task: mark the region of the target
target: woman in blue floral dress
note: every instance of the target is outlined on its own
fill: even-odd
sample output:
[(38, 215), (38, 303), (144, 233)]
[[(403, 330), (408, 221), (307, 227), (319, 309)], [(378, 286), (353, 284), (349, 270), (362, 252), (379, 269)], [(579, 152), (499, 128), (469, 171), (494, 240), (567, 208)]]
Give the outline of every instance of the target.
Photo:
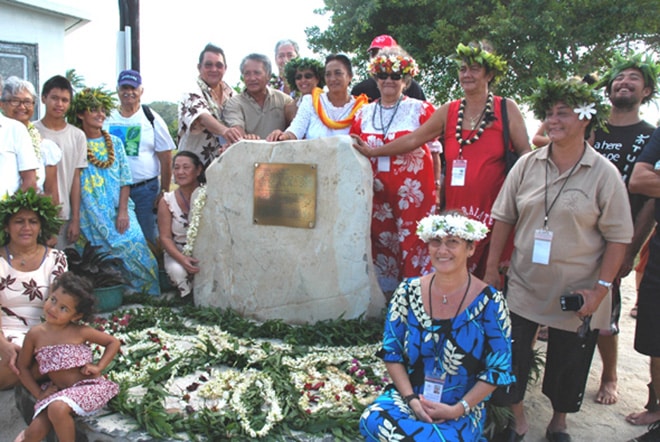
[(81, 189), (80, 230), (86, 240), (121, 259), (124, 265), (127, 278), (134, 292), (143, 292), (153, 295), (160, 295), (157, 263), (148, 246), (138, 222), (134, 209), (134, 205), (129, 196), (132, 177), (121, 140), (102, 130), (104, 120), (114, 106), (114, 100), (110, 94), (98, 88), (86, 88), (74, 96), (68, 115), (69, 121), (83, 130), (87, 137), (87, 146), (88, 167), (81, 172)]
[(366, 440), (447, 441), (484, 441), (483, 428), (486, 419), (485, 402), (497, 386), (512, 384), (516, 379), (511, 373), (511, 348), (509, 311), (501, 293), (470, 274), (467, 269), (467, 260), (475, 252), (475, 242), (486, 237), (487, 229), (482, 223), (453, 212), (448, 214), (428, 216), (418, 223), (417, 235), (427, 243), (435, 273), (403, 281), (394, 293), (386, 319), (383, 344), (380, 354), (394, 383), (363, 412), (359, 427)]

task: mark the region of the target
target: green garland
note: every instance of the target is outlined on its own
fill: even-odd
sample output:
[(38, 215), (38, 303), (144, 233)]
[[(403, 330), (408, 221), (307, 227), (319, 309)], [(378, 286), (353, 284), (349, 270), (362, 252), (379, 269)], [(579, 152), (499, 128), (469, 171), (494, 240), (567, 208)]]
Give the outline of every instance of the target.
[(0, 242), (3, 246), (9, 242), (9, 237), (3, 229), (7, 226), (11, 217), (22, 209), (27, 209), (36, 213), (39, 217), (41, 225), (41, 230), (38, 237), (38, 243), (45, 244), (47, 240), (58, 233), (63, 220), (58, 217), (59, 211), (59, 206), (54, 205), (50, 196), (40, 195), (33, 188), (29, 188), (27, 191), (19, 190), (11, 196), (0, 202), (0, 222), (3, 228), (0, 232)]
[(527, 99), (536, 118), (542, 121), (545, 120), (547, 111), (551, 109), (557, 103), (562, 102), (574, 109), (583, 108), (591, 108), (590, 123), (585, 130), (587, 135), (596, 127), (603, 127), (609, 113), (609, 106), (605, 104), (602, 96), (597, 93), (595, 89), (579, 79), (561, 80), (552, 80), (544, 78), (537, 78), (538, 86), (536, 91), (531, 95)]
[(286, 79), (292, 91), (299, 92), (295, 81), (295, 77), (298, 71), (311, 70), (319, 80), (317, 87), (323, 88), (325, 84), (324, 79), (324, 66), (320, 61), (310, 58), (302, 58), (298, 57), (289, 61), (285, 66), (285, 73)]
[(104, 90), (101, 86), (97, 88), (86, 88), (76, 94), (73, 99), (66, 115), (68, 122), (82, 129), (82, 122), (78, 116), (86, 111), (91, 111), (101, 109), (108, 115), (117, 107), (116, 101), (114, 97), (114, 92)]
[(633, 68), (639, 70), (643, 75), (645, 87), (651, 87), (651, 94), (642, 100), (642, 105), (654, 99), (658, 94), (657, 82), (660, 75), (660, 67), (653, 59), (650, 55), (636, 54), (632, 52), (625, 54), (616, 52), (610, 63), (610, 67), (596, 84), (597, 88), (605, 87), (607, 94), (611, 94), (611, 85), (615, 78), (622, 72), (627, 69)]
[(494, 75), (492, 82), (494, 85), (503, 78), (507, 71), (507, 62), (500, 56), (494, 54), (482, 48), (482, 46), (474, 43), (467, 45), (459, 43), (456, 49), (456, 54), (451, 57), (459, 66), (464, 61), (467, 65), (471, 65), (475, 63), (485, 67), (488, 73), (493, 73)]

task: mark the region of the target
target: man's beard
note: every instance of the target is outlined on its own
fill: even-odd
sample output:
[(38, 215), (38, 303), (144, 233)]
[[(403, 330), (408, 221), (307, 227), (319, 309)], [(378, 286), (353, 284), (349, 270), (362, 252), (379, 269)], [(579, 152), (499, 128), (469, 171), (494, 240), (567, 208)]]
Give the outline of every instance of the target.
[(622, 96), (616, 95), (618, 96), (610, 96), (610, 100), (613, 106), (622, 109), (630, 110), (634, 108), (638, 103), (638, 99), (634, 95)]

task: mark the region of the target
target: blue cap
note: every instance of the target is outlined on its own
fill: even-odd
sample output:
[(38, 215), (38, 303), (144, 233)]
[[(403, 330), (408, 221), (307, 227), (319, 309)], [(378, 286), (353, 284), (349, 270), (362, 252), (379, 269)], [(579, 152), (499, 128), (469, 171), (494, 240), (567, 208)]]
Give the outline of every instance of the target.
[(126, 85), (135, 88), (139, 87), (142, 83), (141, 76), (139, 72), (134, 70), (124, 70), (119, 74), (118, 81), (118, 86), (124, 86)]

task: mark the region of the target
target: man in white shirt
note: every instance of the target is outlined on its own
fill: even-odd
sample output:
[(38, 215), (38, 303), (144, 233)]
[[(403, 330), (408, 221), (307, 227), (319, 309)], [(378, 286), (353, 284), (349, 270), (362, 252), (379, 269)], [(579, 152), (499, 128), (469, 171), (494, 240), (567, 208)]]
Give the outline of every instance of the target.
[(134, 203), (139, 224), (147, 241), (155, 244), (157, 236), (156, 219), (154, 208), (160, 191), (169, 191), (171, 178), (171, 151), (175, 149), (175, 145), (169, 133), (167, 126), (162, 117), (147, 106), (140, 105), (143, 92), (141, 74), (134, 70), (124, 70), (119, 74), (117, 88), (121, 106), (105, 120), (104, 126), (111, 134), (117, 136), (123, 141), (134, 183), (130, 187), (130, 196)]

